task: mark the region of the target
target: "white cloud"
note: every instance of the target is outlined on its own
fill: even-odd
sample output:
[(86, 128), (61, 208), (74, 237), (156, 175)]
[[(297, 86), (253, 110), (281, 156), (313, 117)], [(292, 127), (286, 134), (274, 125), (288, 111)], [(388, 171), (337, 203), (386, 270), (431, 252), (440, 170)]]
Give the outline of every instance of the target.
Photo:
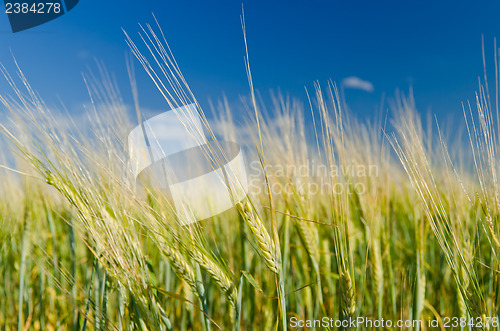
[(362, 90), (368, 92), (372, 92), (374, 91), (374, 87), (372, 83), (355, 76), (349, 76), (351, 77), (344, 78), (341, 83), (344, 88), (357, 89)]

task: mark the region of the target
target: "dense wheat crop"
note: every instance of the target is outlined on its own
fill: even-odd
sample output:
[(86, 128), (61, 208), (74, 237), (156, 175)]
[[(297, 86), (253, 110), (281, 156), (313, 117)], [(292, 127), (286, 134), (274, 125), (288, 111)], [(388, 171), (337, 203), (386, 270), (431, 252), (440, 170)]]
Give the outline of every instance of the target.
[[(500, 228), (499, 135), (498, 98), (490, 98), (487, 85), (479, 87), (477, 98), (458, 110), (466, 132), (457, 144), (450, 144), (437, 119), (424, 129), (412, 97), (396, 97), (388, 113), (377, 120), (358, 121), (341, 103), (335, 84), (329, 82), (325, 89), (316, 83), (306, 106), (287, 97), (276, 96), (272, 105), (262, 105), (253, 90), (249, 61), (246, 62), (252, 95), (242, 101), (243, 121), (233, 120), (236, 110), (223, 101), (213, 106), (213, 115), (205, 117), (162, 36), (146, 25), (137, 44), (127, 36), (132, 51), (165, 98), (168, 109), (194, 103), (208, 134), (219, 140), (239, 142), (244, 152), (248, 175), (248, 196), (223, 213), (189, 226), (180, 222), (169, 198), (154, 190), (138, 186), (128, 164), (127, 136), (139, 119), (126, 111), (118, 89), (104, 69), (87, 79), (93, 107), (88, 113), (88, 128), (71, 121), (44, 103), (22, 75), (14, 79), (3, 69), (13, 91), (1, 91), (0, 100), (4, 114), (0, 128), (3, 133), (0, 211), (0, 330), (39, 330), (132, 329), (151, 330), (254, 330), (295, 329), (325, 329), (323, 324), (304, 325), (328, 317), (330, 329), (354, 329), (350, 323), (339, 327), (335, 321), (366, 319), (392, 321), (385, 329), (428, 329), (450, 327), (458, 317), (458, 329), (480, 329), (489, 320), (489, 329), (498, 329)], [(223, 163), (214, 147), (203, 152), (218, 165)], [(425, 321), (422, 325), (395, 327), (399, 321)], [(383, 329), (366, 323), (355, 326), (359, 329)], [(137, 93), (132, 65), (130, 69), (133, 95)], [(437, 319), (435, 327), (427, 323)], [(138, 101), (137, 114), (142, 117)]]

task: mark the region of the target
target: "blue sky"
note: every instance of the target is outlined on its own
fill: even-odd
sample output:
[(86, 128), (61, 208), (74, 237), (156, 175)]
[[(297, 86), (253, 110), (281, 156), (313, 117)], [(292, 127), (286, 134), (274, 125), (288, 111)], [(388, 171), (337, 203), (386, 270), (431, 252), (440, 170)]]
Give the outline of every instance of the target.
[[(347, 103), (355, 113), (368, 117), (379, 106), (382, 95), (393, 96), (396, 89), (407, 91), (411, 85), (421, 112), (430, 110), (441, 116), (461, 114), (460, 102), (473, 97), (477, 84), (477, 77), (482, 74), (481, 35), (484, 34), (490, 77), (494, 78), (493, 63), (493, 37), (500, 37), (500, 1), (487, 0), (475, 2), (469, 1), (351, 1), (315, 0), (309, 1), (254, 0), (244, 1), (250, 57), (255, 87), (265, 95), (272, 89), (278, 89), (306, 101), (304, 85), (311, 89), (315, 79), (325, 84), (330, 77), (338, 83), (349, 77), (350, 86), (364, 86), (364, 90), (345, 87)], [(76, 109), (89, 100), (81, 75), (88, 66), (94, 68), (94, 57), (101, 61), (117, 78), (126, 102), (131, 102), (124, 56), (128, 51), (121, 28), (133, 35), (138, 31), (138, 23), (152, 22), (152, 11), (158, 18), (180, 66), (198, 99), (205, 105), (209, 97), (215, 100), (225, 93), (230, 101), (237, 102), (239, 95), (248, 95), (248, 88), (244, 64), (244, 47), (240, 22), (241, 2), (230, 0), (204, 1), (109, 1), (81, 0), (77, 7), (62, 17), (36, 28), (14, 34), (10, 32), (7, 15), (0, 13), (0, 62), (13, 72), (12, 51), (32, 85), (49, 103), (61, 98), (69, 109)], [(137, 64), (140, 101), (144, 107), (157, 110), (166, 109), (166, 104)], [(10, 92), (3, 80), (0, 84), (0, 93)]]

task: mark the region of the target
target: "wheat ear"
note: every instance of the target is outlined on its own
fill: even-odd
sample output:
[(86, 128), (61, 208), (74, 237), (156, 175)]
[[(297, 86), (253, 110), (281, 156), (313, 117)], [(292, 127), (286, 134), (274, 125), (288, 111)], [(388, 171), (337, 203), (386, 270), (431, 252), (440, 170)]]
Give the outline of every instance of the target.
[(250, 229), (255, 238), (259, 252), (263, 258), (267, 267), (276, 274), (279, 274), (280, 268), (279, 255), (276, 251), (276, 246), (272, 240), (261, 218), (255, 213), (251, 205), (248, 201), (244, 204), (238, 202), (237, 206), (246, 224)]
[(211, 277), (215, 282), (226, 294), (231, 305), (231, 306), (236, 307), (237, 297), (237, 290), (234, 283), (224, 270), (210, 257), (201, 250), (194, 245), (193, 244), (193, 248), (189, 252), (191, 258), (201, 266)]
[(345, 320), (354, 318), (355, 312), (354, 287), (353, 289), (352, 282), (349, 272), (345, 272), (340, 275), (340, 282), (341, 300), (340, 305), (341, 303), (341, 308), (342, 318)]

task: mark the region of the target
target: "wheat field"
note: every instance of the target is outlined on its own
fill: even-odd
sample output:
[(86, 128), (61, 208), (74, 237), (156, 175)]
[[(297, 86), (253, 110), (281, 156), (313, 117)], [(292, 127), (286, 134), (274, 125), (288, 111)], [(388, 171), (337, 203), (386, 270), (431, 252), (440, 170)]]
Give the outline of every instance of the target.
[[(271, 105), (263, 105), (253, 87), (248, 54), (246, 63), (251, 95), (242, 99), (243, 121), (234, 120), (235, 110), (223, 99), (211, 110), (202, 110), (160, 32), (146, 24), (137, 39), (125, 35), (135, 57), (155, 83), (170, 109), (194, 103), (207, 133), (215, 139), (238, 142), (244, 152), (249, 182), (248, 195), (227, 211), (197, 223), (182, 225), (170, 199), (156, 190), (138, 186), (128, 164), (127, 135), (142, 116), (139, 102), (135, 106), (136, 116), (125, 110), (121, 94), (109, 73), (101, 67), (86, 80), (93, 106), (87, 113), (87, 127), (45, 104), (24, 76), (1, 70), (13, 89), (0, 94), (4, 117), (0, 125), (3, 135), (0, 198), (0, 330), (312, 330), (333, 329), (442, 330), (499, 329), (499, 289), (500, 217), (498, 79), (491, 94), (485, 78), (478, 87), (476, 98), (457, 110), (465, 132), (455, 137), (441, 128), (444, 124), (437, 116), (424, 125), (411, 94), (396, 96), (387, 113), (375, 119), (360, 121), (345, 108), (333, 81), (308, 89), (308, 105), (279, 94)], [(372, 321), (391, 321), (392, 325), (340, 324), (361, 318)], [(137, 94), (133, 65), (128, 66), (133, 94)], [(396, 326), (397, 321), (420, 321), (424, 323)], [(205, 151), (208, 158), (218, 153), (215, 148)], [(219, 167), (226, 161), (214, 157)], [(319, 324), (326, 317), (330, 325)]]

